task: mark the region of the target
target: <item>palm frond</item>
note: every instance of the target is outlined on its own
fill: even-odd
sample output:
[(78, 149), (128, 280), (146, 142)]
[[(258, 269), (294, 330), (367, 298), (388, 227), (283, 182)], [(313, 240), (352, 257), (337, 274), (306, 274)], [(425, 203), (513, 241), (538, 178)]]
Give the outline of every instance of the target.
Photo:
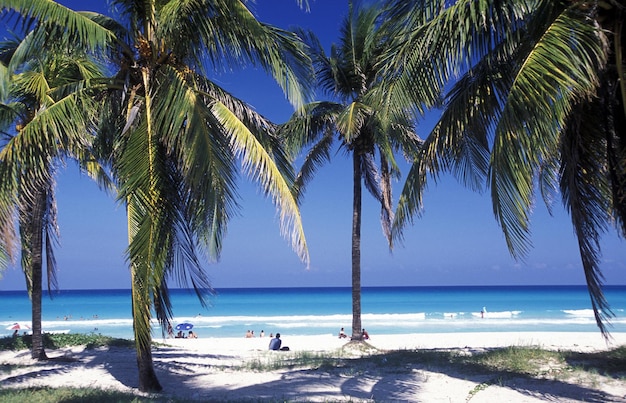
[[(55, 247), (58, 247), (60, 234), (57, 222), (57, 207), (54, 190), (55, 184), (52, 182), (47, 184), (48, 188), (46, 194), (46, 203), (43, 226), (46, 261), (46, 269), (47, 287), (50, 294), (52, 290), (58, 290), (57, 265), (55, 255)], [(54, 179), (54, 173), (50, 176)]]
[(278, 135), (282, 140), (288, 152), (294, 159), (302, 148), (316, 141), (319, 137), (328, 135), (328, 130), (334, 130), (337, 115), (345, 108), (342, 104), (326, 101), (319, 101), (310, 103), (297, 110), (288, 121), (278, 127)]
[(314, 102), (306, 105), (294, 113), (287, 122), (279, 126), (277, 134), (283, 141), (287, 150), (293, 160), (297, 158), (300, 152), (306, 147), (311, 146), (304, 157), (302, 164), (294, 182), (293, 189), (296, 200), (300, 204), (304, 195), (305, 190), (318, 168), (330, 160), (330, 153), (334, 143), (335, 127), (335, 117), (343, 109), (343, 105), (330, 102)]
[(350, 104), (338, 115), (335, 124), (344, 141), (348, 144), (352, 143), (359, 135), (362, 128), (366, 120), (367, 116), (371, 114), (372, 110), (369, 106), (361, 103), (357, 101)]
[(21, 25), (25, 31), (30, 31), (36, 24), (43, 23), (48, 24), (48, 32), (51, 38), (63, 38), (70, 43), (74, 43), (92, 50), (104, 49), (113, 37), (112, 33), (98, 24), (83, 15), (55, 2), (47, 0), (4, 0), (2, 6), (2, 10), (11, 10), (21, 15)]
[(607, 223), (611, 222), (611, 191), (606, 170), (606, 141), (603, 134), (605, 130), (602, 114), (602, 105), (597, 101), (591, 104), (577, 104), (562, 138), (561, 151), (562, 158), (560, 186), (564, 204), (570, 214), (575, 232), (577, 237), (585, 275), (597, 324), (604, 336), (608, 337), (607, 325), (613, 314), (602, 292), (602, 276), (600, 268), (600, 238), (607, 231)]
[[(155, 106), (158, 127), (164, 135), (162, 140), (175, 161), (182, 176), (181, 185), (186, 188), (180, 190), (188, 196), (184, 199), (186, 215), (193, 229), (203, 244), (208, 246), (209, 258), (218, 259), (226, 224), (236, 206), (235, 180), (236, 170), (227, 136), (223, 135), (221, 124), (214, 118), (208, 105), (217, 98), (229, 103), (231, 110), (237, 110), (241, 119), (249, 125), (254, 123), (262, 125), (266, 122), (232, 97), (207, 81), (203, 82), (198, 76), (192, 82), (198, 83), (202, 82), (202, 86), (190, 84), (186, 78), (175, 71), (166, 69), (169, 86), (163, 86)], [(176, 114), (168, 113), (175, 104)]]
[(201, 67), (203, 61), (208, 60), (215, 66), (240, 66), (244, 63), (258, 64), (274, 78), (294, 106), (298, 107), (304, 104), (312, 94), (312, 85), (313, 73), (310, 60), (300, 39), (293, 33), (259, 22), (242, 1), (223, 2), (219, 1), (196, 0), (184, 3), (184, 12), (180, 12), (181, 5), (177, 2), (171, 2), (163, 7), (159, 14), (163, 38), (174, 37), (182, 37), (186, 40), (178, 40), (174, 48), (175, 55), (195, 66)]
[(70, 151), (70, 145), (79, 144), (88, 146), (83, 135), (85, 127), (79, 124), (83, 121), (84, 111), (76, 95), (73, 94), (44, 109), (39, 110), (34, 117), (22, 130), (19, 135), (12, 138), (0, 152), (0, 158), (7, 160), (27, 160), (32, 165), (46, 164), (46, 160), (42, 159), (42, 156), (55, 155), (61, 151)]
[(290, 185), (281, 174), (267, 153), (250, 131), (241, 122), (224, 104), (216, 102), (212, 107), (213, 114), (219, 119), (226, 130), (230, 133), (232, 146), (236, 154), (242, 159), (245, 171), (257, 181), (267, 193), (271, 195), (278, 207), (281, 225), (281, 232), (286, 236), (289, 228), (289, 236), (293, 248), (301, 259), (308, 264), (309, 258), (301, 218), (297, 204), (290, 190)]
[(360, 156), (361, 174), (362, 172), (363, 181), (366, 188), (369, 192), (378, 202), (382, 202), (382, 197), (381, 190), (379, 185), (380, 179), (380, 175), (374, 159), (374, 155), (368, 153)]
[[(534, 47), (524, 57), (509, 93), (498, 124), (492, 157), (491, 183), (494, 212), (503, 229), (509, 249), (514, 256), (522, 256), (526, 254), (529, 244), (528, 233), (529, 213), (533, 200), (533, 183), (542, 161), (558, 152), (558, 135), (571, 111), (573, 102), (589, 97), (598, 85), (597, 72), (605, 59), (605, 46), (595, 26), (580, 16), (578, 9), (570, 8), (556, 14), (537, 35), (538, 40)], [(579, 62), (571, 64), (572, 59)]]
[(384, 153), (381, 153), (381, 175), (379, 183), (380, 183), (381, 195), (381, 221), (383, 232), (388, 242), (390, 249), (393, 249), (393, 228), (394, 214), (393, 209), (391, 177), (392, 177), (388, 161)]
[(330, 162), (330, 153), (334, 143), (333, 134), (332, 130), (328, 130), (325, 136), (319, 141), (313, 145), (306, 155), (294, 182), (294, 196), (298, 204), (302, 203), (306, 187), (308, 186), (318, 168), (322, 166), (325, 162)]
[(4, 269), (9, 263), (13, 262), (17, 259), (18, 243), (19, 236), (15, 224), (17, 217), (17, 209), (18, 203), (17, 196), (18, 192), (17, 187), (18, 187), (16, 171), (16, 167), (4, 160), (0, 159), (0, 255), (0, 270)]

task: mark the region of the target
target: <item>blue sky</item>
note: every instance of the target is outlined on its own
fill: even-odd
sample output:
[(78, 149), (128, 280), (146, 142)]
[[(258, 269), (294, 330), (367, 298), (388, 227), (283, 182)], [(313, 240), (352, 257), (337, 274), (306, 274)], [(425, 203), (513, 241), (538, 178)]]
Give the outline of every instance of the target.
[[(436, 185), (431, 184), (426, 194), (424, 215), (405, 231), (405, 241), (390, 253), (380, 227), (378, 206), (369, 194), (364, 193), (362, 241), (362, 282), (363, 286), (585, 284), (576, 242), (568, 216), (559, 205), (555, 206), (555, 216), (551, 217), (539, 199), (532, 220), (532, 237), (534, 248), (523, 262), (516, 261), (509, 255), (502, 233), (495, 220), (488, 195), (478, 195), (463, 188), (451, 177), (443, 177)], [(240, 181), (241, 213), (231, 221), (220, 261), (205, 266), (214, 287), (350, 286), (352, 177), (350, 160), (341, 153), (334, 156), (332, 163), (321, 169), (309, 187), (301, 210), (311, 257), (309, 270), (300, 262), (286, 240), (281, 237), (275, 207), (245, 177)], [(57, 190), (61, 243), (56, 253), (60, 289), (130, 288), (130, 276), (124, 256), (127, 238), (124, 208), (116, 203), (113, 197), (102, 192), (73, 166), (69, 166), (58, 178)], [(296, 25), (313, 30), (327, 49), (338, 36), (340, 23), (347, 10), (347, 1), (314, 0), (309, 13), (299, 10), (295, 0), (258, 0), (253, 7), (260, 20), (285, 28)], [(260, 112), (276, 122), (283, 122), (291, 115), (292, 109), (276, 84), (263, 73), (253, 68), (239, 72), (214, 76), (217, 82), (252, 105)], [(625, 284), (626, 249), (614, 231), (604, 236), (602, 269), (608, 284)], [(0, 281), (0, 290), (25, 290), (23, 275), (18, 266), (7, 269)], [(417, 126), (419, 133), (425, 137), (437, 116), (435, 111)], [(68, 0), (60, 2), (76, 9), (85, 8), (82, 1)], [(395, 198), (400, 193), (401, 181), (395, 184)]]

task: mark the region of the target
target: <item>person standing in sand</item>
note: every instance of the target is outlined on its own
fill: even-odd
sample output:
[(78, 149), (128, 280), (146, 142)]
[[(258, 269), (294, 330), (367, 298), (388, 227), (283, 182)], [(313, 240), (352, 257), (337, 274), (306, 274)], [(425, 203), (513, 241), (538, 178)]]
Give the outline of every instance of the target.
[(339, 338), (347, 338), (347, 336), (345, 332), (343, 326), (340, 330), (339, 334)]

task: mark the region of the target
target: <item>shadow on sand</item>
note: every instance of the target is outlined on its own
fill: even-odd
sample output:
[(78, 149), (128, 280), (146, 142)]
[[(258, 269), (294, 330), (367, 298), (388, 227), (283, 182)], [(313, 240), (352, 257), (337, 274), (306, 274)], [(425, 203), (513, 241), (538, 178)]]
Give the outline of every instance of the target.
[[(288, 354), (284, 367), (252, 371), (243, 358), (226, 355), (209, 354), (167, 347), (155, 347), (153, 357), (157, 374), (164, 388), (162, 394), (142, 397), (156, 401), (241, 401), (418, 401), (444, 400), (457, 401), (493, 401), (497, 398), (511, 400), (609, 402), (624, 401), (626, 366), (624, 348), (595, 354), (563, 353), (564, 361), (558, 369), (553, 368), (531, 374), (520, 370), (498, 369), (471, 358), (498, 350), (472, 351), (468, 349), (375, 352), (352, 358), (343, 351), (339, 359), (328, 353), (313, 364), (295, 364)], [(102, 368), (123, 385), (132, 389), (137, 387), (136, 355), (133, 349), (122, 346), (83, 351), (71, 359), (36, 363), (12, 376), (10, 368), (1, 368), (0, 377), (3, 388), (27, 382), (30, 377), (40, 379), (74, 371)], [(617, 389), (621, 396), (612, 394), (601, 387), (603, 380), (614, 380), (621, 383)], [(580, 374), (596, 377), (596, 382), (581, 381)], [(578, 378), (572, 379), (566, 371), (578, 373)], [(267, 351), (258, 354), (267, 358)]]

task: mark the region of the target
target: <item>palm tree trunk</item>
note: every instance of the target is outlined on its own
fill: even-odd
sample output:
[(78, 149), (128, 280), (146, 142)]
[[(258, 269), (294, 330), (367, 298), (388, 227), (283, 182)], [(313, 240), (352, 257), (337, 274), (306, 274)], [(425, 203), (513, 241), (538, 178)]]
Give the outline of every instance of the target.
[(361, 184), (361, 173), (360, 156), (356, 150), (353, 154), (353, 214), (352, 237), (352, 333), (351, 340), (362, 340), (361, 311), (361, 284), (360, 261), (361, 216), (362, 199)]
[(154, 370), (151, 348), (151, 338), (149, 332), (146, 336), (146, 329), (150, 329), (150, 305), (145, 286), (137, 276), (136, 269), (132, 269), (131, 273), (133, 316), (133, 327), (136, 347), (139, 382), (139, 390), (143, 392), (160, 392), (162, 388)]
[(139, 390), (143, 392), (158, 392), (162, 391), (162, 388), (154, 370), (153, 361), (150, 347), (145, 348), (140, 346), (137, 355), (137, 362), (139, 374)]
[[(160, 392), (162, 388), (154, 370), (151, 348), (152, 337), (150, 323), (152, 306), (149, 289), (150, 277), (154, 275), (152, 264), (153, 260), (151, 256), (131, 256), (131, 277), (132, 289), (133, 323), (139, 375), (139, 390), (143, 392)], [(143, 85), (146, 93), (145, 102), (147, 125), (147, 148), (149, 163), (149, 171), (148, 175), (151, 179), (149, 186), (149, 197), (153, 200), (157, 200), (158, 196), (154, 189), (154, 176), (153, 169), (155, 157), (155, 134), (152, 127), (152, 99), (150, 95), (150, 87), (151, 73), (149, 69), (143, 67), (142, 72)], [(137, 234), (131, 227), (131, 223), (135, 218), (135, 203), (129, 200), (128, 204), (129, 244), (133, 243)], [(152, 27), (151, 23), (153, 18), (146, 22), (146, 34), (151, 37)], [(152, 237), (148, 249), (153, 248)]]
[(43, 271), (43, 220), (47, 197), (46, 193), (42, 191), (37, 193), (34, 199), (34, 204), (28, 227), (29, 235), (31, 241), (29, 246), (30, 254), (28, 261), (31, 266), (26, 269), (30, 271), (31, 281), (32, 331), (32, 341), (31, 358), (38, 360), (47, 360), (48, 358), (46, 354), (43, 341), (42, 326), (42, 293)]

